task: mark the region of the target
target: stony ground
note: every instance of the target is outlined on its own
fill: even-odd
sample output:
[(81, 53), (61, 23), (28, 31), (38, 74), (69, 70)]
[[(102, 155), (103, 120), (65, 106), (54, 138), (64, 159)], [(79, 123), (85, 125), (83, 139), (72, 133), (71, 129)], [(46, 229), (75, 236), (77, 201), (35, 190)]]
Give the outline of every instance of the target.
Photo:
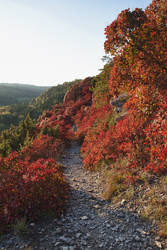
[(21, 249), (34, 250), (40, 249), (75, 250), (79, 249), (88, 250), (110, 249), (117, 250), (117, 249), (124, 250), (135, 250), (139, 249), (143, 250), (160, 249), (165, 249), (164, 243), (158, 236), (154, 235), (154, 226), (145, 221), (134, 211), (129, 211), (123, 201), (115, 205), (102, 199), (102, 189), (99, 184), (99, 177), (98, 173), (91, 173), (82, 169), (82, 163), (79, 156), (80, 150), (79, 146), (74, 142), (71, 148), (66, 151), (66, 155), (63, 157), (62, 162), (65, 166), (65, 171), (70, 187), (71, 194), (66, 214), (62, 218), (49, 220), (44, 220), (37, 224), (33, 222), (29, 225), (31, 229), (31, 233), (25, 237), (18, 236), (12, 233), (5, 235), (0, 238), (0, 250), (12, 249)]

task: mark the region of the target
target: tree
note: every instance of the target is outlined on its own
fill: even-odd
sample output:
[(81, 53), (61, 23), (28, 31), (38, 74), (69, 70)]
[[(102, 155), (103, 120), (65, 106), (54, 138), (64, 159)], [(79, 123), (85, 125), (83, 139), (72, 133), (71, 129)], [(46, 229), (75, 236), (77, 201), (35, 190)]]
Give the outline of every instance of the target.
[(125, 46), (130, 44), (131, 46), (135, 46), (136, 41), (134, 33), (138, 30), (145, 21), (146, 20), (146, 16), (142, 10), (137, 8), (132, 12), (128, 9), (123, 10), (118, 16), (116, 20), (112, 22), (109, 26), (107, 26), (105, 30), (106, 40), (104, 44), (104, 46), (106, 53), (110, 53), (115, 56), (120, 54), (122, 50)]
[(115, 78), (118, 84), (134, 87), (138, 84), (153, 85), (158, 86), (162, 89), (167, 88), (167, 49), (167, 39), (166, 35), (167, 31), (166, 18), (167, 2), (163, 0), (154, 0), (144, 13), (141, 9), (136, 9), (132, 12), (128, 9), (121, 12), (115, 21), (105, 29), (106, 39), (104, 46), (106, 53), (109, 53), (114, 56), (114, 67), (112, 75), (111, 73), (112, 84), (116, 86), (114, 82)]

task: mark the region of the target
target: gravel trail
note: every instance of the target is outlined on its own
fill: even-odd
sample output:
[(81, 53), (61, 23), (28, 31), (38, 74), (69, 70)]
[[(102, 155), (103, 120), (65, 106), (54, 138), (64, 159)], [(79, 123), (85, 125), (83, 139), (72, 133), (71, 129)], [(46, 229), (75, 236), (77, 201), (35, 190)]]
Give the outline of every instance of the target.
[(66, 250), (89, 250), (106, 250), (110, 249), (115, 250), (138, 250), (165, 249), (165, 247), (162, 240), (153, 233), (154, 226), (147, 222), (141, 219), (137, 213), (128, 211), (123, 202), (114, 205), (110, 202), (104, 201), (102, 198), (102, 189), (99, 184), (99, 174), (86, 171), (82, 167), (82, 162), (80, 156), (80, 148), (76, 142), (73, 142), (72, 146), (67, 149), (61, 161), (65, 167), (65, 174), (70, 185), (70, 198), (69, 200), (66, 214), (59, 219), (45, 220), (38, 223), (31, 223), (30, 225), (32, 233), (25, 237), (19, 236), (12, 233), (4, 235), (0, 239), (0, 250), (4, 250), (8, 249), (12, 250), (16, 249), (39, 250), (49, 249)]

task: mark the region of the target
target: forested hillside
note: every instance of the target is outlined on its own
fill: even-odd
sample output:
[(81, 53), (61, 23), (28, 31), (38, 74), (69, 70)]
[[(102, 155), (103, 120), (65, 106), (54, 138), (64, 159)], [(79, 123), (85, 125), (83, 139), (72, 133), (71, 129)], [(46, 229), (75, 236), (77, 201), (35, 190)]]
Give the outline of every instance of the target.
[[(167, 237), (167, 142), (167, 36), (167, 2), (163, 0), (154, 0), (144, 11), (138, 8), (132, 11), (128, 9), (122, 11), (116, 19), (105, 30), (106, 39), (104, 44), (105, 52), (112, 56), (110, 60), (96, 77), (88, 77), (72, 86), (65, 96), (63, 104), (53, 106), (51, 110), (44, 111), (36, 124), (28, 117), (20, 123), (19, 127), (3, 132), (0, 138), (0, 192), (1, 202), (0, 219), (2, 228), (16, 222), (16, 218), (24, 217), (28, 220), (39, 217), (38, 211), (52, 210), (59, 215), (64, 209), (68, 196), (68, 185), (63, 176), (63, 170), (55, 161), (62, 153), (66, 145), (70, 145), (70, 140), (78, 140), (81, 144), (81, 154), (83, 161), (83, 167), (91, 171), (100, 171), (104, 174), (105, 188), (104, 198), (110, 200), (114, 203), (124, 199), (131, 200), (139, 215), (157, 223), (159, 236)], [(37, 101), (42, 107), (42, 101)], [(46, 96), (48, 103), (50, 99)]]
[(52, 109), (53, 105), (57, 104), (61, 104), (63, 101), (65, 94), (70, 87), (82, 81), (80, 79), (76, 79), (76, 80), (69, 82), (65, 82), (62, 84), (56, 86), (49, 89), (38, 97), (34, 98), (30, 103), (30, 106), (34, 106), (35, 108), (36, 109), (41, 112), (45, 110), (49, 110)]
[(42, 92), (46, 91), (49, 87), (36, 86), (34, 85), (18, 84), (0, 83), (0, 106), (4, 106), (13, 104), (22, 103), (27, 103), (33, 98), (40, 95)]
[[(4, 85), (2, 89), (3, 90), (0, 94), (4, 94), (3, 99), (5, 99), (8, 106), (1, 106), (0, 109), (0, 132), (4, 130), (4, 129), (8, 129), (11, 125), (18, 125), (21, 120), (22, 120), (29, 114), (31, 118), (36, 120), (43, 111), (47, 109), (50, 110), (53, 106), (53, 105), (62, 103), (63, 101), (64, 96), (67, 90), (74, 84), (78, 83), (81, 80), (75, 80), (70, 82), (66, 82), (60, 85), (55, 86), (50, 88), (43, 93), (36, 97), (33, 96), (37, 95), (38, 86), (36, 90), (36, 86), (31, 86), (23, 85), (23, 87), (16, 85), (16, 89), (14, 88), (12, 84), (9, 86), (5, 88), (10, 90), (7, 94), (4, 90)], [(13, 92), (11, 92), (15, 89), (17, 94), (17, 98), (13, 100), (15, 100), (15, 104), (9, 105), (8, 100), (8, 95), (10, 100), (12, 100), (13, 96)], [(27, 99), (31, 96), (28, 103), (16, 103), (19, 95), (20, 95), (20, 101), (24, 99), (25, 95)], [(30, 95), (30, 90), (35, 93)], [(41, 87), (41, 89), (45, 89), (45, 87)], [(1, 84), (0, 86), (0, 92), (1, 90)], [(19, 93), (19, 89), (21, 90)]]

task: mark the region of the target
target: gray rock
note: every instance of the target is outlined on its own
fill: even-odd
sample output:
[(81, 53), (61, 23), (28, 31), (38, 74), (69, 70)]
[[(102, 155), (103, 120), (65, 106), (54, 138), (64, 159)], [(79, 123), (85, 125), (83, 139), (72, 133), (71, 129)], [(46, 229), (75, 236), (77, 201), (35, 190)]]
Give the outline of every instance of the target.
[(78, 239), (83, 235), (81, 233), (77, 233), (76, 236), (77, 240)]
[(107, 223), (106, 226), (108, 228), (112, 227), (111, 226), (111, 224)]
[(83, 216), (82, 215), (81, 220), (88, 220), (88, 217), (87, 216)]
[(71, 243), (71, 239), (63, 236), (62, 236), (58, 238), (60, 239), (59, 240), (63, 241), (64, 243), (69, 244)]
[(61, 234), (62, 233), (62, 229), (60, 228), (56, 228), (55, 233), (57, 234)]
[(81, 244), (85, 246), (87, 246), (87, 244), (86, 240), (82, 240)]
[(75, 250), (77, 248), (74, 246), (69, 246), (69, 250)]
[(133, 238), (137, 241), (140, 241), (141, 240), (139, 236), (135, 236), (135, 238)]
[(118, 108), (122, 108), (123, 104), (129, 99), (129, 95), (126, 93), (121, 94), (118, 98), (116, 98), (110, 102), (110, 104)]
[(60, 245), (61, 243), (60, 242), (56, 242), (54, 246), (56, 247)]
[(69, 250), (69, 247), (67, 246), (62, 246), (61, 249), (64, 250)]

